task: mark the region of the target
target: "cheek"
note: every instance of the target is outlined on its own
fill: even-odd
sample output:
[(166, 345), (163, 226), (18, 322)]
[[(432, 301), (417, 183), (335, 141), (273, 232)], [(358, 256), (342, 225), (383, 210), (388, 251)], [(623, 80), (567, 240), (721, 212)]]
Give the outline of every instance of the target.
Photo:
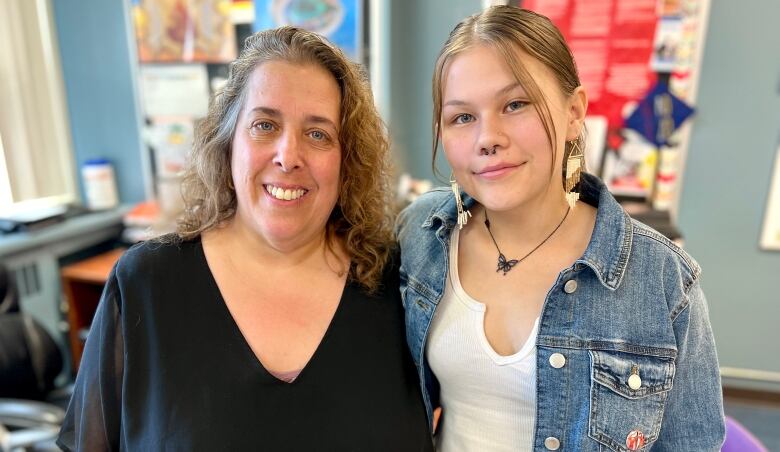
[(310, 164), (313, 175), (317, 180), (321, 190), (328, 193), (334, 197), (338, 197), (341, 160), (340, 152), (334, 152), (333, 155), (326, 155)]
[(453, 170), (457, 171), (466, 168), (470, 159), (472, 147), (468, 144), (471, 142), (466, 134), (455, 132), (447, 132), (442, 134), (441, 144), (446, 158)]
[(246, 139), (234, 141), (231, 160), (231, 164), (233, 175), (236, 180), (246, 179), (251, 177), (253, 173), (259, 171), (268, 159), (268, 152), (264, 152), (263, 147)]

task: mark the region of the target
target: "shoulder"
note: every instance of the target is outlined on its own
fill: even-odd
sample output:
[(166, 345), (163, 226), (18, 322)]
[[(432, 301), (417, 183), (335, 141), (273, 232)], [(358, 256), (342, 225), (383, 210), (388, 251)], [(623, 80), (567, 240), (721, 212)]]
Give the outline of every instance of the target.
[(698, 284), (702, 271), (695, 259), (679, 246), (652, 228), (636, 220), (631, 219), (632, 237), (631, 257), (634, 272), (653, 286), (661, 288), (665, 294), (668, 309), (672, 318), (676, 318), (677, 314), (688, 306), (690, 299), (691, 288)]
[(149, 275), (161, 273), (166, 274), (179, 269), (182, 264), (188, 261), (193, 262), (192, 258), (199, 244), (199, 239), (187, 241), (182, 240), (173, 234), (168, 235), (138, 243), (129, 248), (121, 257), (117, 263), (115, 271), (118, 279), (123, 280), (133, 279), (142, 275)]
[(421, 195), (412, 203), (408, 206), (399, 214), (396, 225), (396, 232), (399, 238), (419, 230), (422, 225), (432, 216), (435, 211), (443, 207), (446, 202), (452, 195), (451, 191), (448, 188), (440, 187), (427, 192)]
[(686, 281), (687, 285), (691, 285), (698, 280), (701, 274), (701, 268), (694, 258), (678, 245), (654, 229), (636, 220), (632, 219), (632, 225), (634, 241), (634, 251), (640, 251), (652, 256), (656, 256), (662, 258), (663, 262), (673, 265), (674, 269), (679, 271)]

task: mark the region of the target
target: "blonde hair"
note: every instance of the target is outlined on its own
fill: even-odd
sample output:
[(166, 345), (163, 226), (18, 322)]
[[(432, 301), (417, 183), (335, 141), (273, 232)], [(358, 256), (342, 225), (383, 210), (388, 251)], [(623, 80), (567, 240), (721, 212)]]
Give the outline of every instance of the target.
[[(559, 30), (547, 17), (531, 11), (512, 6), (492, 6), (483, 11), (468, 17), (455, 26), (444, 45), (436, 61), (432, 82), (433, 104), (433, 169), (436, 173), (435, 163), (440, 133), (443, 96), (443, 77), (448, 65), (459, 53), (478, 45), (487, 45), (497, 50), (506, 62), (516, 80), (525, 90), (542, 122), (553, 152), (553, 162), (555, 162), (555, 149), (556, 133), (547, 101), (540, 88), (515, 53), (519, 49), (539, 61), (551, 71), (563, 93), (569, 97), (581, 84), (572, 53)], [(577, 139), (580, 149), (584, 149), (584, 137), (582, 133)]]
[(375, 107), (367, 78), (361, 67), (347, 59), (342, 52), (314, 33), (293, 27), (280, 28), (259, 32), (247, 38), (239, 58), (231, 64), (229, 80), (215, 96), (209, 108), (207, 116), (197, 127), (190, 163), (186, 171), (182, 188), (185, 208), (177, 229), (178, 237), (184, 240), (192, 239), (234, 217), (237, 204), (231, 173), (232, 142), (240, 113), (244, 107), (248, 82), (255, 68), (264, 62), (278, 60), (299, 64), (316, 64), (332, 74), (341, 92), (339, 142), (341, 146), (341, 166), (338, 201), (326, 224), (328, 246), (332, 249), (334, 240), (341, 239), (351, 260), (350, 278), (370, 291), (377, 289), (392, 243), (390, 204), (388, 142), (385, 127)]

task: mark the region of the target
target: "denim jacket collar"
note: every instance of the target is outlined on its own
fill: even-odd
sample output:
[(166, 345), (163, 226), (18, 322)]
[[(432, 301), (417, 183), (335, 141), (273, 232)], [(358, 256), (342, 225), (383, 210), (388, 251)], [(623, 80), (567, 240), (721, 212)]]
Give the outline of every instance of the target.
[[(603, 182), (595, 176), (583, 172), (581, 200), (598, 208), (596, 221), (589, 244), (584, 254), (574, 263), (585, 265), (594, 271), (602, 285), (611, 290), (616, 290), (622, 281), (630, 253), (633, 235), (631, 219), (611, 194)], [(452, 228), (456, 226), (456, 204), (453, 196), (449, 196), (441, 203), (433, 208), (420, 227), (430, 229), (438, 227), (446, 229), (448, 235)], [(462, 192), (464, 207), (470, 210), (476, 203), (475, 199)]]

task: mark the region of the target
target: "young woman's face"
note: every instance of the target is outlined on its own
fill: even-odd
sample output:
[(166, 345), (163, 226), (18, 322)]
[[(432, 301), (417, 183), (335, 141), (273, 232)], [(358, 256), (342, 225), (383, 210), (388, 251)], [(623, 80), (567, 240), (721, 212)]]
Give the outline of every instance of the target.
[(497, 51), (485, 45), (478, 45), (461, 53), (452, 60), (444, 73), (442, 98), (441, 139), (445, 153), (456, 179), (466, 192), (490, 210), (509, 210), (526, 204), (532, 201), (563, 200), (561, 173), (562, 157), (565, 141), (575, 139), (579, 134), (584, 108), (578, 100), (584, 101), (584, 95), (565, 96), (550, 71), (540, 62), (519, 51), (517, 55), (541, 91), (550, 110), (556, 153), (552, 149), (541, 118), (531, 103), (528, 94), (515, 78), (506, 62)]
[(335, 79), (329, 72), (314, 64), (295, 64), (283, 61), (268, 61), (255, 68), (248, 82), (245, 107), (240, 114), (233, 140), (231, 165), (237, 200), (237, 219), (254, 231), (275, 247), (291, 248), (322, 237), (328, 219), (338, 199), (341, 161), (341, 149), (339, 141), (340, 105), (340, 91)]

